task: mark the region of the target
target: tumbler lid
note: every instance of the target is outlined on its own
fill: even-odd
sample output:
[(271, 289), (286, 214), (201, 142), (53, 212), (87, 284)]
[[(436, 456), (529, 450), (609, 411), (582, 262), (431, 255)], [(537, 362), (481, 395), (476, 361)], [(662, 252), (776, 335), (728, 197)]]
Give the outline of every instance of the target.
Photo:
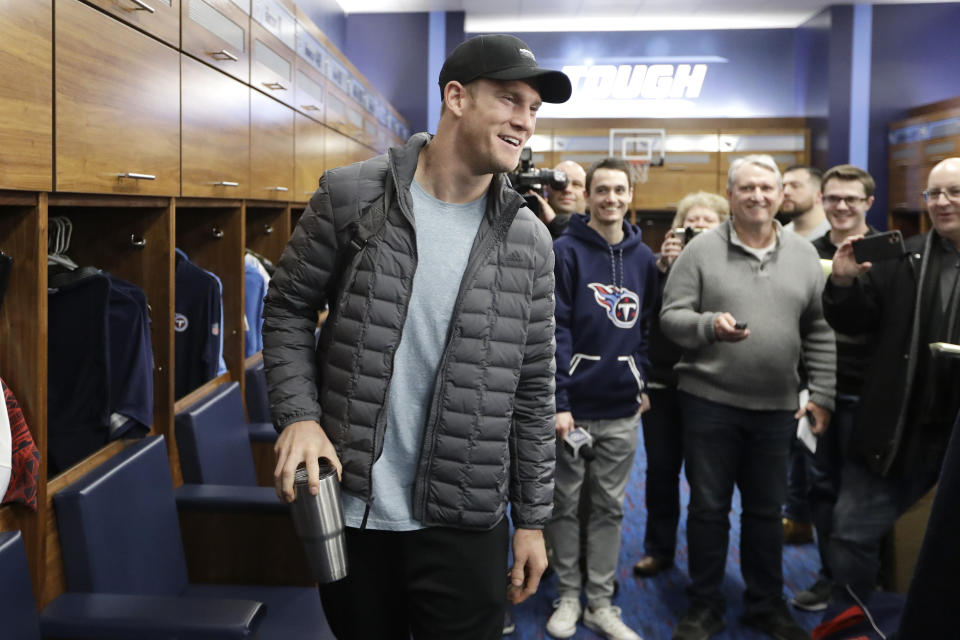
[[(327, 458), (318, 457), (319, 473), (319, 479), (322, 480), (332, 475), (336, 476), (336, 469)], [(294, 480), (295, 484), (308, 484), (308, 477), (305, 463), (301, 463), (296, 470)]]

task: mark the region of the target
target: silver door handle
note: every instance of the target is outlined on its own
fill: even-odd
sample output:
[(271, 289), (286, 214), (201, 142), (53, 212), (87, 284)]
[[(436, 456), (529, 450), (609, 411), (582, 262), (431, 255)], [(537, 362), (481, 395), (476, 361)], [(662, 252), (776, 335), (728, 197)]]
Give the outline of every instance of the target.
[(320, 107), (316, 105), (301, 105), (301, 108), (307, 111), (319, 111)]
[(268, 88), (272, 90), (286, 90), (285, 86), (279, 82), (263, 82), (262, 84)]
[(122, 177), (139, 180), (156, 180), (156, 176), (151, 174), (145, 174), (139, 173), (128, 172), (121, 174), (121, 178)]
[(130, 0), (138, 7), (133, 11), (145, 10), (152, 14), (155, 13), (155, 9), (145, 3), (141, 0)]
[(238, 58), (225, 49), (221, 49), (221, 50), (213, 52), (208, 52), (208, 54), (218, 60), (224, 61), (227, 60), (237, 62)]
[(229, 181), (218, 181), (213, 183), (215, 186), (234, 187), (239, 187), (239, 182)]
[(282, 186), (277, 186), (273, 187), (270, 187), (269, 190), (280, 192), (287, 192), (290, 190), (286, 187)]

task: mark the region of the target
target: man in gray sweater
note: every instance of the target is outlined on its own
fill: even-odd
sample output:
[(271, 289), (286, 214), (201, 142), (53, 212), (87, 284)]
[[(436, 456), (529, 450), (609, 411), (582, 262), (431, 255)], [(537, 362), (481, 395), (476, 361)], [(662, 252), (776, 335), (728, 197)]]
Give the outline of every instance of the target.
[[(824, 321), (820, 297), (825, 279), (815, 249), (807, 240), (784, 231), (774, 218), (782, 199), (781, 173), (771, 157), (753, 154), (731, 162), (727, 187), (732, 219), (695, 239), (677, 259), (666, 282), (661, 315), (662, 332), (684, 350), (676, 369), (683, 413), (686, 471), (691, 488), (688, 523), (690, 607), (673, 632), (674, 640), (703, 640), (722, 630), (725, 602), (721, 590), (726, 565), (731, 499), (735, 483), (742, 496), (741, 569), (746, 583), (744, 623), (780, 640), (810, 638), (794, 621), (782, 597), (782, 535), (780, 511), (785, 495), (787, 456), (799, 416), (811, 415), (814, 434), (826, 430), (834, 403), (836, 357), (834, 333)], [(809, 403), (798, 409), (798, 362), (802, 358), (808, 374)]]

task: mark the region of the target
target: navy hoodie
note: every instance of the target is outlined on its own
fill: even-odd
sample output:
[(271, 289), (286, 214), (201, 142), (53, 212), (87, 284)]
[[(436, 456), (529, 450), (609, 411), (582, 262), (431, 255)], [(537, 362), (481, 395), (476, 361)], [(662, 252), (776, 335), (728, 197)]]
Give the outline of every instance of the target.
[(587, 224), (589, 217), (573, 215), (566, 230), (555, 242), (557, 374), (556, 408), (558, 412), (571, 411), (576, 419), (610, 419), (630, 416), (639, 409), (639, 394), (646, 389), (647, 345), (650, 322), (656, 307), (659, 274), (652, 251), (642, 243), (640, 229), (623, 221), (624, 239), (613, 246)]

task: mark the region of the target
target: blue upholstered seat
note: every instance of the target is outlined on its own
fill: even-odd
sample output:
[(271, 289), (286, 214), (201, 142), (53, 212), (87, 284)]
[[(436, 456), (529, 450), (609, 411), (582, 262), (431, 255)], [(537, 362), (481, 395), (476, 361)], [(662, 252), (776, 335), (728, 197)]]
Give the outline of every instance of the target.
[(32, 588), (23, 539), (19, 531), (12, 532), (0, 532), (0, 626), (3, 636), (25, 640), (39, 640), (40, 636), (38, 616), (35, 607)]
[[(159, 436), (136, 442), (87, 475), (54, 496), (68, 592), (77, 598), (91, 594), (121, 594), (143, 598), (144, 612), (157, 618), (185, 618), (196, 609), (200, 617), (188, 632), (167, 633), (166, 637), (251, 637), (259, 626), (257, 638), (268, 640), (275, 638), (324, 638), (328, 632), (316, 588), (251, 585), (201, 585), (189, 583), (165, 441)], [(246, 627), (225, 624), (230, 616), (245, 622)], [(210, 629), (211, 621), (222, 619), (219, 630)], [(169, 608), (179, 606), (185, 613), (174, 616)], [(198, 608), (192, 599), (204, 598), (204, 605)], [(44, 632), (48, 634), (48, 621), (43, 620)], [(137, 638), (153, 637), (138, 633)]]

